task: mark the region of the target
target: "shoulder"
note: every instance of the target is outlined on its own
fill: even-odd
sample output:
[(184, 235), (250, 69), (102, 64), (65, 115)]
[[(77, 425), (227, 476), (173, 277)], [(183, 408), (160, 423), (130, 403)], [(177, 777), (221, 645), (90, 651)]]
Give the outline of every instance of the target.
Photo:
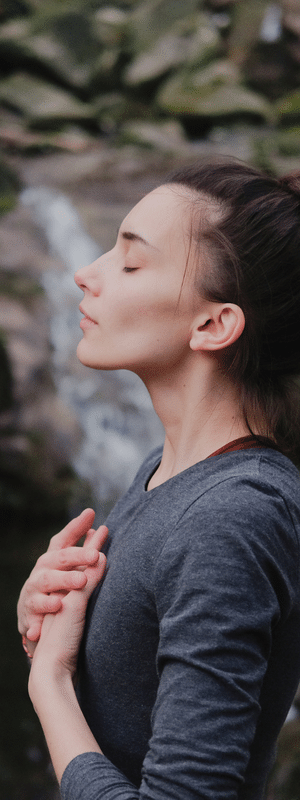
[(194, 513), (201, 505), (202, 513), (206, 511), (213, 518), (221, 509), (225, 515), (233, 516), (238, 512), (248, 518), (257, 518), (267, 510), (270, 516), (280, 507), (285, 508), (288, 516), (292, 515), (294, 525), (300, 525), (300, 480), (298, 471), (291, 461), (277, 451), (265, 448), (260, 450), (246, 451), (238, 451), (207, 460), (199, 492), (194, 495), (190, 504), (186, 506), (185, 514)]
[(157, 561), (157, 574), (164, 583), (167, 575), (185, 575), (188, 582), (192, 573), (208, 577), (210, 586), (217, 581), (236, 583), (243, 580), (250, 585), (258, 575), (280, 576), (283, 581), (293, 585), (292, 593), (297, 590), (299, 578), (300, 500), (300, 483), (297, 470), (289, 460), (274, 451), (270, 454), (266, 449), (262, 451), (237, 452), (206, 462), (203, 476), (198, 490), (191, 493), (177, 522), (165, 540)]

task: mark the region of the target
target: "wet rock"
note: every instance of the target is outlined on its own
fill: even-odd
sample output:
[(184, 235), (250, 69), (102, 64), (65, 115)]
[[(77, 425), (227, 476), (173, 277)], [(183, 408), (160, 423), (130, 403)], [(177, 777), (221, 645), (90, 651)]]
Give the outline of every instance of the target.
[(231, 7), (235, 4), (236, 0), (208, 0), (207, 5), (213, 10), (221, 10), (225, 8), (227, 9)]
[(174, 120), (164, 122), (156, 123), (137, 121), (127, 123), (123, 125), (120, 134), (120, 140), (124, 143), (136, 144), (144, 147), (157, 149), (168, 154), (180, 151), (186, 144), (186, 140), (182, 126)]
[(131, 63), (126, 70), (123, 79), (128, 86), (137, 86), (164, 76), (169, 71), (183, 64), (194, 66), (204, 63), (216, 55), (219, 42), (218, 34), (210, 22), (207, 15), (198, 14), (177, 23), (173, 26), (171, 30), (154, 42), (152, 48), (138, 55)]
[(23, 114), (26, 120), (32, 128), (51, 128), (75, 121), (85, 121), (93, 119), (93, 110), (91, 106), (78, 100), (62, 90), (26, 73), (16, 73), (0, 82), (0, 99), (9, 107), (15, 109)]
[(175, 0), (171, 3), (167, 0), (144, 0), (144, 2), (138, 4), (136, 8), (131, 14), (130, 25), (131, 45), (134, 52), (140, 52), (147, 49), (152, 46), (154, 42), (173, 26), (176, 21), (184, 18), (198, 10), (198, 4), (197, 0)]
[[(35, 231), (27, 209), (18, 204), (15, 209), (0, 219), (0, 255), (1, 277), (1, 293), (22, 301), (27, 308), (43, 290), (35, 277), (45, 270), (59, 268), (56, 262), (39, 240), (39, 247), (35, 240)], [(40, 161), (40, 155), (37, 160)]]
[(131, 63), (125, 71), (123, 79), (126, 86), (138, 86), (165, 75), (169, 70), (182, 64), (186, 60), (189, 44), (189, 42), (173, 33), (168, 33), (157, 41), (152, 48), (146, 52), (140, 53)]
[(48, 33), (42, 33), (29, 37), (26, 42), (26, 57), (31, 64), (35, 64), (38, 72), (38, 67), (61, 82), (75, 89), (85, 87), (89, 79), (90, 71), (89, 65), (85, 63), (78, 64), (71, 50), (60, 41), (52, 35)]
[(3, 65), (11, 67), (13, 65), (17, 67), (24, 65), (26, 58), (26, 37), (30, 35), (31, 25), (29, 20), (25, 19), (14, 19), (0, 26), (0, 58)]
[[(212, 127), (208, 134), (207, 139), (209, 143), (214, 146), (213, 154), (217, 156), (220, 154), (233, 158), (237, 157), (245, 162), (252, 163), (254, 159), (254, 150), (256, 141), (261, 139), (261, 127), (247, 123), (243, 124), (239, 123), (217, 125)], [(266, 136), (270, 139), (269, 129), (266, 127)]]
[(72, 452), (75, 452), (81, 437), (81, 433), (78, 421), (75, 414), (70, 407), (65, 404), (62, 399), (53, 393), (44, 393), (36, 398), (32, 398), (32, 402), (23, 407), (20, 421), (25, 430), (37, 429), (45, 435), (54, 437), (55, 447), (58, 455), (59, 452), (69, 458)]
[(105, 173), (107, 162), (114, 163), (116, 160), (115, 150), (107, 148), (100, 143), (96, 148), (89, 148), (88, 151), (80, 154), (66, 153), (48, 154), (20, 160), (19, 163), (19, 169), (24, 183), (30, 186), (57, 186), (67, 191), (72, 191), (76, 187), (83, 183), (87, 185), (99, 174)]
[(292, 32), (296, 36), (300, 38), (300, 9), (298, 0), (281, 0), (282, 14), (282, 24), (285, 29)]
[(156, 98), (158, 105), (164, 110), (170, 113), (182, 116), (191, 116), (211, 118), (234, 116), (255, 116), (267, 122), (273, 118), (272, 106), (261, 96), (239, 84), (239, 73), (233, 64), (228, 61), (218, 61), (203, 69), (189, 72), (185, 70), (171, 77), (160, 89)]
[(98, 95), (99, 97), (94, 98), (93, 105), (95, 109), (95, 116), (103, 133), (113, 133), (117, 131), (121, 123), (131, 119), (147, 119), (151, 120), (153, 116), (152, 110), (146, 104), (120, 93), (115, 92)]
[[(17, 19), (9, 22), (0, 28), (0, 58), (4, 66), (11, 71), (12, 63), (16, 69), (25, 69), (47, 78), (63, 85), (67, 85), (76, 90), (84, 88), (88, 82), (91, 68), (91, 56), (85, 59), (77, 57), (77, 53), (68, 44), (68, 40), (54, 30), (55, 25), (41, 26), (41, 30), (32, 20)], [(99, 53), (99, 44), (94, 53), (94, 58)], [(95, 41), (93, 41), (95, 50)]]
[(125, 41), (128, 29), (128, 13), (118, 8), (111, 6), (98, 9), (95, 14), (95, 33), (98, 39), (104, 46), (113, 47), (122, 45)]
[(89, 64), (96, 58), (99, 51), (99, 42), (93, 32), (93, 20), (85, 7), (80, 11), (80, 5), (73, 9), (70, 7), (66, 9), (66, 4), (48, 3), (38, 4), (37, 12), (32, 19), (32, 31), (33, 35), (44, 35), (45, 31), (69, 50), (77, 64)]
[(234, 17), (231, 34), (229, 40), (228, 53), (229, 57), (237, 64), (241, 66), (245, 64), (251, 50), (260, 37), (260, 33), (267, 7), (270, 5), (269, 0), (251, 0), (251, 4), (248, 0), (240, 0), (235, 4), (234, 11)]
[(24, 307), (21, 303), (14, 299), (7, 297), (0, 297), (0, 310), (1, 324), (6, 336), (7, 346), (7, 351), (12, 368), (14, 383), (14, 398), (23, 403), (32, 393), (32, 388), (35, 382), (36, 371), (42, 368), (49, 358), (49, 349), (46, 337), (45, 326), (43, 332), (39, 325), (39, 320), (35, 319)]
[[(194, 67), (203, 66), (214, 58), (219, 56), (220, 39), (218, 31), (212, 22), (212, 18), (206, 14), (201, 13), (193, 16), (194, 24), (194, 29), (191, 33), (190, 44), (186, 62), (187, 66)], [(186, 27), (188, 23), (188, 19), (177, 26), (183, 35), (188, 35), (188, 28)]]
[(28, 130), (25, 120), (19, 116), (3, 109), (0, 120), (0, 143), (10, 150), (14, 151), (16, 150), (26, 154), (40, 153), (63, 150), (63, 151), (80, 153), (88, 149), (93, 141), (92, 137), (85, 131), (75, 126), (70, 126), (64, 127), (61, 131), (53, 133), (47, 132), (40, 132)]
[(298, 0), (282, 0), (281, 4), (282, 8), (282, 26), (284, 34), (285, 42), (289, 57), (299, 69), (300, 59), (300, 9)]
[(122, 49), (119, 47), (112, 47), (110, 48), (105, 48), (93, 63), (90, 74), (89, 82), (87, 87), (89, 92), (92, 97), (102, 91), (117, 90), (120, 88), (121, 80), (121, 72), (123, 64), (123, 58)]

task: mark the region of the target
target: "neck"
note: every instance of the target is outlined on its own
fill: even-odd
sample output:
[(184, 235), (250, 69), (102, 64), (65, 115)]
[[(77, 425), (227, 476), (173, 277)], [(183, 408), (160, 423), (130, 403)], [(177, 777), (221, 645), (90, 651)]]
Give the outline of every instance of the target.
[(149, 488), (154, 488), (185, 469), (202, 460), (232, 440), (250, 434), (241, 413), (238, 392), (226, 375), (217, 368), (212, 369), (212, 363), (208, 362), (207, 369), (195, 370), (186, 364), (171, 373), (145, 381), (156, 412), (161, 420), (165, 430), (165, 440), (161, 464), (149, 484)]

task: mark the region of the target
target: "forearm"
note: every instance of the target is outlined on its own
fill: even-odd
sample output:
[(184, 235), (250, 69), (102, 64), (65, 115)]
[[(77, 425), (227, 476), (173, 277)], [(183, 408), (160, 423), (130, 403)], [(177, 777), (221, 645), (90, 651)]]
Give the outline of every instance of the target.
[(58, 681), (50, 674), (39, 690), (35, 687), (30, 690), (35, 710), (39, 717), (44, 733), (55, 772), (59, 783), (65, 769), (72, 759), (83, 753), (90, 752), (101, 753), (100, 748), (87, 724), (79, 706), (73, 686), (71, 675), (69, 673)]

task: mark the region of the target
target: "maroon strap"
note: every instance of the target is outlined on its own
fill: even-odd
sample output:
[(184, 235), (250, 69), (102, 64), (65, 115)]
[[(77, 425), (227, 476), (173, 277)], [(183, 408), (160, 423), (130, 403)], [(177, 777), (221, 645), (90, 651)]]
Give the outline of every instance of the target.
[(208, 458), (221, 454), (238, 450), (252, 449), (259, 448), (266, 446), (272, 447), (276, 448), (276, 444), (266, 438), (262, 443), (256, 439), (252, 434), (248, 436), (242, 437), (234, 440), (228, 443), (208, 456)]

